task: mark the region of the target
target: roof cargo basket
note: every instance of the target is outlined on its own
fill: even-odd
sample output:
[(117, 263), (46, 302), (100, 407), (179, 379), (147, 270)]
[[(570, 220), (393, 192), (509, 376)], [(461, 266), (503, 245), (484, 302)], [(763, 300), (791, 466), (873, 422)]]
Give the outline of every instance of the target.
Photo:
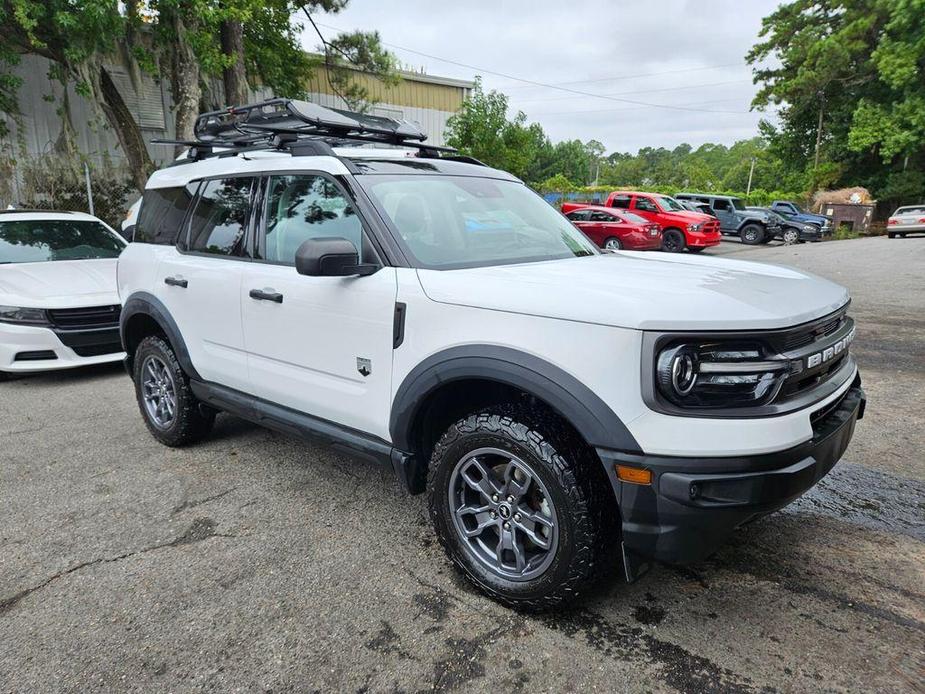
[(184, 145), (190, 148), (189, 158), (199, 159), (211, 156), (233, 155), (239, 152), (272, 149), (286, 150), (294, 155), (327, 153), (333, 155), (332, 146), (372, 143), (419, 148), (423, 156), (439, 156), (440, 152), (455, 153), (455, 149), (425, 144), (426, 136), (418, 126), (407, 121), (325, 107), (301, 100), (275, 98), (264, 101), (200, 114), (194, 126), (195, 141), (159, 140), (153, 141), (162, 144)]

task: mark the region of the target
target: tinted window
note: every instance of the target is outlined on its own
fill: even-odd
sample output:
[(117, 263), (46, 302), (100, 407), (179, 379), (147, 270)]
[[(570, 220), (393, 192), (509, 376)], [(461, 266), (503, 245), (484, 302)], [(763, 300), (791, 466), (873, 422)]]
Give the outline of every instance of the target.
[(631, 196), (627, 195), (615, 195), (611, 200), (611, 207), (627, 209), (630, 207)]
[(233, 178), (221, 180), (211, 180), (203, 183), (200, 194), (191, 218), (188, 247), (189, 251), (224, 255), (243, 255), (246, 238), (246, 232), (250, 209), (252, 178)]
[(194, 195), (197, 184), (193, 183), (183, 187), (149, 189), (144, 192), (132, 241), (136, 242), (166, 245), (175, 245), (183, 221)]
[(603, 222), (615, 222), (619, 221), (618, 219), (608, 213), (600, 211), (592, 211), (590, 217), (590, 221)]
[(732, 206), (737, 210), (743, 211), (747, 208), (744, 203), (741, 199), (737, 198), (732, 198), (731, 201)]
[(638, 215), (634, 214), (630, 212), (627, 212), (622, 215), (625, 220), (631, 223), (636, 224), (649, 224), (650, 222), (644, 218)]
[(20, 220), (0, 222), (0, 264), (112, 258), (118, 257), (124, 247), (123, 243), (98, 222), (86, 220)]
[(635, 204), (635, 208), (639, 210), (651, 212), (658, 212), (658, 208), (656, 206), (652, 201), (647, 198), (637, 197)]
[(410, 175), (396, 176), (374, 175), (357, 177), (393, 226), (406, 250), (420, 266), (438, 269), (518, 263), (596, 255), (600, 252), (580, 231), (544, 200), (521, 183), (469, 176), (429, 175)]
[(296, 251), (306, 240), (321, 237), (342, 237), (352, 242), (360, 254), (360, 262), (367, 262), (362, 258), (370, 252), (364, 252), (363, 234), (361, 222), (352, 205), (333, 181), (320, 175), (290, 175), (270, 177), (266, 199), (265, 222), (265, 239), (259, 256), (269, 261), (294, 265)]
[(580, 210), (571, 212), (566, 215), (570, 220), (575, 221), (587, 221), (590, 213), (588, 210)]
[(731, 207), (729, 201), (724, 199), (715, 199), (712, 204), (713, 209), (716, 211), (726, 212), (730, 211)]

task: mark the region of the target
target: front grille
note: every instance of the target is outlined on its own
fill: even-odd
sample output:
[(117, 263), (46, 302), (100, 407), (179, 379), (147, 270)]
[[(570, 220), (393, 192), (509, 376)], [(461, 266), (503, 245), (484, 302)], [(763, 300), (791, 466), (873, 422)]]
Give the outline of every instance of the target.
[(705, 223), (704, 229), (704, 233), (715, 233), (720, 231), (720, 225), (717, 220), (713, 220)]
[(30, 351), (20, 352), (15, 355), (14, 360), (19, 362), (24, 361), (33, 361), (56, 360), (57, 356), (55, 352), (51, 350), (41, 350), (37, 351)]
[(92, 345), (76, 346), (71, 347), (78, 356), (85, 357), (92, 357), (110, 354), (114, 354), (122, 351), (122, 346), (120, 341), (116, 340), (112, 340), (105, 343)]
[(836, 332), (844, 324), (846, 308), (840, 310), (808, 325), (799, 326), (785, 335), (781, 343), (781, 351), (788, 352), (799, 349)]
[(118, 326), (121, 309), (119, 305), (102, 306), (60, 309), (51, 309), (47, 311), (50, 320), (54, 327), (65, 330), (106, 328)]

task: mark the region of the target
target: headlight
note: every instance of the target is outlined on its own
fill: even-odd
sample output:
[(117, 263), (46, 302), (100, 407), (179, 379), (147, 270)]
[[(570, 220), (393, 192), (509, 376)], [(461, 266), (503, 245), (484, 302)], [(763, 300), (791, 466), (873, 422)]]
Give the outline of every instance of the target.
[(765, 358), (763, 349), (758, 344), (706, 343), (691, 343), (683, 342), (670, 345), (659, 352), (655, 368), (657, 389), (662, 396), (679, 407), (697, 409), (724, 408), (763, 405), (774, 398), (791, 368), (789, 360)]
[(690, 224), (687, 226), (687, 230), (691, 232), (695, 232), (699, 231), (702, 226), (703, 226), (702, 223), (693, 223), (695, 224)]
[(803, 230), (807, 232), (815, 232), (820, 230), (815, 226), (811, 224), (804, 224), (803, 226)]
[(10, 306), (0, 306), (0, 322), (34, 325), (49, 325), (46, 313), (44, 309), (16, 307)]

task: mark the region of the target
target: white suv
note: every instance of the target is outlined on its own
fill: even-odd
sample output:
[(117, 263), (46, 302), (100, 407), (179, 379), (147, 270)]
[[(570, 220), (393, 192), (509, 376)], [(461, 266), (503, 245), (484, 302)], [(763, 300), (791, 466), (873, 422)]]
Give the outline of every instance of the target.
[[(355, 116), (299, 102), (278, 101), (201, 117), (191, 158), (152, 175), (145, 192), (134, 239), (119, 261), (123, 340), (142, 415), (155, 438), (168, 445), (185, 445), (207, 434), (218, 411), (226, 411), (283, 432), (304, 435), (391, 466), (408, 492), (428, 492), (432, 522), (450, 558), (477, 587), (506, 604), (540, 608), (572, 598), (590, 579), (602, 551), (612, 544), (620, 546), (627, 577), (633, 580), (651, 559), (690, 563), (712, 552), (735, 527), (787, 504), (828, 473), (847, 446), (866, 402), (849, 345), (854, 335), (845, 288), (791, 269), (723, 259), (623, 252), (606, 255), (519, 180), (501, 171), (423, 147), (420, 152), (329, 146), (319, 135), (412, 144), (406, 124)], [(214, 120), (233, 119), (238, 140), (223, 138)]]
[(78, 212), (0, 210), (0, 381), (13, 374), (32, 373), (119, 361), (124, 358), (119, 333), (119, 302), (116, 279), (117, 258), (126, 245), (117, 233), (96, 217)]

